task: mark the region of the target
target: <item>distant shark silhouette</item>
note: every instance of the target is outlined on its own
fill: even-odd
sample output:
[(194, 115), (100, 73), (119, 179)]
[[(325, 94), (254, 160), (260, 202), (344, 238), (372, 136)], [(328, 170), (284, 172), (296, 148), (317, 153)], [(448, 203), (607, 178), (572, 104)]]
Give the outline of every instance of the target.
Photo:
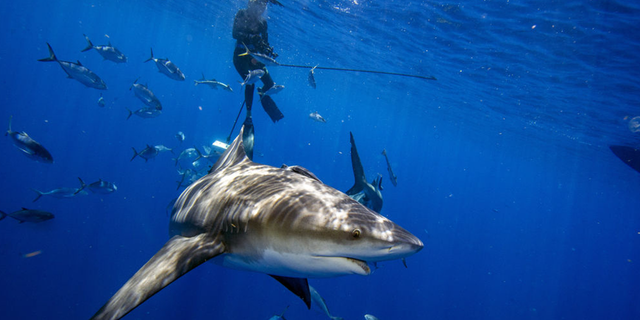
[(331, 277), (350, 274), (368, 275), (372, 272), (368, 264), (386, 260), (402, 259), (421, 250), (424, 245), (418, 238), (386, 218), (366, 208), (343, 193), (324, 184), (312, 173), (299, 166), (277, 168), (252, 162), (246, 155), (243, 143), (243, 127), (239, 135), (212, 168), (209, 174), (192, 184), (183, 192), (174, 205), (169, 229), (172, 237), (91, 319), (120, 319), (146, 300), (178, 278), (208, 260), (229, 268), (265, 273), (273, 277), (302, 299), (309, 308), (311, 300), (307, 277)]
[(635, 170), (640, 172), (640, 149), (638, 149), (626, 146), (618, 146), (614, 145), (609, 147), (614, 154), (621, 160), (626, 164)]

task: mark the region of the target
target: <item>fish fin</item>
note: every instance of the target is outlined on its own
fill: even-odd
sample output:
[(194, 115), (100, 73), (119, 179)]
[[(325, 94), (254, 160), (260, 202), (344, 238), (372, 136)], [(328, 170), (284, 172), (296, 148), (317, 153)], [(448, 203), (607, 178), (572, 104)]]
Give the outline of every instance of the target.
[(154, 59), (152, 48), (150, 48), (151, 55), (150, 58), (149, 58), (144, 61), (145, 63)]
[(354, 179), (355, 181), (353, 187), (349, 189), (346, 193), (348, 195), (352, 195), (357, 193), (363, 190), (364, 186), (366, 183), (366, 179), (363, 167), (360, 159), (352, 132), (350, 132), (351, 153), (352, 167), (354, 174)]
[(382, 153), (380, 153), (386, 157), (387, 156), (386, 149), (383, 149)]
[(249, 49), (246, 45), (246, 44), (243, 43), (243, 47), (244, 46), (246, 50), (245, 53), (240, 54), (237, 56), (243, 56), (250, 55), (250, 53)]
[(33, 188), (30, 188), (39, 195), (37, 195), (37, 197), (31, 202), (35, 202), (40, 199), (43, 194), (42, 192)]
[(78, 60), (77, 59), (77, 63), (79, 66), (83, 66), (81, 62)]
[(202, 79), (199, 80), (206, 80), (204, 73), (202, 73)]
[(2, 220), (8, 216), (8, 214), (2, 211), (0, 211), (0, 220)]
[(86, 47), (82, 50), (80, 51), (83, 52), (87, 51), (93, 48), (94, 47), (92, 43), (88, 37), (84, 33), (83, 35), (85, 38), (87, 42), (87, 47)]
[(125, 107), (125, 108), (129, 113), (126, 119), (127, 121), (133, 114), (133, 112), (129, 109)]
[(130, 91), (133, 87), (133, 85), (135, 85), (139, 79), (139, 76), (133, 83), (130, 87), (129, 89)]
[(274, 275), (269, 275), (282, 284), (289, 290), (296, 295), (302, 299), (309, 309), (311, 305), (311, 299), (308, 281), (306, 278), (297, 278), (280, 276)]
[(198, 80), (194, 80), (194, 86), (197, 86), (198, 84)]
[(48, 42), (47, 44), (49, 52), (49, 57), (40, 59), (37, 61), (47, 62), (54, 61), (58, 61), (57, 58), (54, 53), (52, 48)]
[(135, 149), (135, 148), (132, 147), (133, 151), (134, 151), (134, 155), (131, 159), (130, 161), (134, 161), (132, 160), (136, 158), (137, 155), (138, 157), (138, 153)]
[(168, 241), (164, 245), (144, 266), (139, 269), (91, 319), (120, 319), (155, 294), (180, 277), (206, 261), (224, 253), (224, 245), (222, 241), (207, 234), (200, 234), (193, 237), (174, 236)]
[(636, 171), (640, 172), (640, 148), (636, 148), (625, 146), (613, 145), (609, 146), (610, 150), (621, 160), (630, 167)]

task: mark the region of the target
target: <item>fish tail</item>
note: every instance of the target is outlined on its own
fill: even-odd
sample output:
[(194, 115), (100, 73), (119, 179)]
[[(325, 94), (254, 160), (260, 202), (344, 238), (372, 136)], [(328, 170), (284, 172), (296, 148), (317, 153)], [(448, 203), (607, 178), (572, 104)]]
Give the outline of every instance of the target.
[(127, 115), (127, 121), (133, 114), (133, 112), (129, 109), (125, 107), (125, 108), (129, 113), (128, 117)]
[(48, 42), (47, 44), (50, 56), (46, 58), (39, 59), (38, 61), (44, 62), (57, 61), (58, 61), (57, 57), (56, 57), (52, 48)]
[(194, 146), (194, 148), (196, 152), (198, 155), (198, 156), (193, 162), (197, 161), (203, 157), (202, 153), (197, 149), (198, 148)]
[(149, 59), (148, 57), (148, 59), (144, 61), (145, 63), (154, 59), (154, 57), (153, 52), (151, 47), (150, 49), (150, 51), (151, 55)]
[(8, 216), (8, 214), (4, 213), (6, 212), (0, 211), (0, 220), (2, 220)]
[(32, 190), (38, 194), (37, 197), (31, 202), (35, 202), (40, 199), (43, 194), (41, 191), (31, 188)]
[(78, 179), (81, 185), (81, 187), (74, 192), (74, 196), (75, 195), (79, 193), (86, 188), (86, 185), (83, 180), (79, 177), (78, 178)]
[(132, 160), (136, 158), (137, 155), (138, 157), (138, 153), (135, 149), (135, 148), (132, 147), (134, 154), (130, 161), (134, 161)]
[(93, 48), (94, 47), (92, 43), (88, 37), (84, 33), (83, 35), (85, 38), (87, 42), (87, 47), (80, 51), (83, 52), (87, 51)]
[(247, 48), (246, 44), (243, 43), (243, 47), (244, 46), (246, 50), (245, 53), (240, 54), (237, 56), (243, 56), (250, 55), (250, 51), (248, 47)]
[(387, 149), (383, 149), (382, 154), (382, 155), (386, 156), (387, 155), (386, 150)]

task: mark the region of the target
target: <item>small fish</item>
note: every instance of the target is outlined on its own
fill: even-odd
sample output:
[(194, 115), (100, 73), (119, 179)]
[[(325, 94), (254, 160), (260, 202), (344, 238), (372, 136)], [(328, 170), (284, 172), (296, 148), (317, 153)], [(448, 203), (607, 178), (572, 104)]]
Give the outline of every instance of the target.
[(198, 80), (194, 80), (195, 86), (199, 84), (204, 84), (209, 86), (213, 89), (218, 89), (218, 87), (222, 87), (225, 91), (226, 90), (230, 92), (233, 92), (233, 89), (228, 85), (224, 83), (220, 82), (219, 82), (214, 79), (207, 80), (204, 75), (203, 73), (202, 75), (202, 79)]
[(158, 151), (155, 147), (147, 145), (142, 151), (138, 153), (135, 148), (132, 147), (134, 154), (130, 161), (134, 161), (132, 160), (136, 158), (136, 156), (139, 156), (144, 159), (146, 163), (148, 160), (157, 156), (159, 152)]
[(91, 192), (95, 193), (104, 194), (109, 194), (114, 192), (117, 191), (117, 186), (113, 183), (105, 181), (101, 179), (88, 185), (86, 185), (82, 179), (78, 177), (79, 180), (82, 186), (82, 187), (79, 192), (86, 188), (88, 188)]
[(251, 70), (247, 75), (244, 81), (245, 82), (241, 82), (241, 86), (254, 84), (255, 83), (265, 74), (265, 71), (261, 69), (257, 69), (255, 70)]
[(132, 112), (130, 109), (126, 108), (126, 109), (129, 113), (127, 117), (127, 121), (132, 115), (140, 116), (138, 117), (145, 118), (155, 118), (161, 115), (162, 113), (161, 109), (158, 109), (154, 107), (144, 107)]
[(275, 84), (272, 86), (267, 90), (261, 93), (261, 96), (264, 96), (276, 94), (282, 91), (285, 87), (284, 85), (275, 85)]
[(367, 320), (379, 320), (378, 318), (370, 314), (365, 314), (364, 317)]
[(15, 147), (21, 151), (29, 158), (35, 161), (52, 164), (53, 160), (52, 156), (49, 151), (40, 144), (33, 139), (25, 132), (17, 132), (11, 130), (12, 116), (10, 116), (9, 127), (5, 135), (5, 136), (9, 135), (10, 136)]
[(80, 188), (66, 188), (68, 187), (55, 189), (45, 192), (38, 191), (40, 190), (31, 189), (39, 195), (32, 201), (35, 202), (43, 196), (48, 196), (56, 198), (69, 198), (73, 197), (77, 195), (87, 195), (87, 192), (81, 189), (84, 189), (84, 185), (82, 182)]
[(179, 81), (185, 81), (185, 76), (180, 70), (174, 63), (167, 59), (159, 59), (154, 57), (153, 52), (151, 47), (151, 57), (144, 61), (145, 62), (151, 61), (153, 60), (158, 68), (159, 72), (164, 74), (170, 78)]
[(185, 139), (185, 134), (181, 131), (179, 131), (175, 136), (181, 144)]
[(164, 152), (168, 151), (172, 153), (174, 153), (172, 149), (167, 147), (163, 145), (157, 145), (153, 147), (157, 150), (159, 151), (157, 152)]
[(318, 122), (325, 123), (326, 123), (326, 119), (324, 119), (317, 111), (310, 114), (309, 115), (310, 118)]
[(107, 86), (101, 78), (90, 70), (82, 65), (79, 61), (76, 63), (58, 60), (53, 51), (53, 50), (48, 42), (47, 44), (50, 56), (46, 58), (39, 59), (38, 61), (45, 62), (51, 62), (53, 61), (58, 62), (62, 69), (64, 70), (68, 77), (76, 80), (84, 85), (88, 87), (97, 89), (102, 90), (106, 90)]
[(146, 85), (140, 84), (137, 83), (138, 79), (136, 79), (132, 85), (129, 90), (133, 90), (135, 96), (139, 98), (145, 105), (155, 108), (162, 111), (162, 105), (158, 98), (154, 94)]
[(387, 165), (387, 168), (389, 175), (391, 181), (394, 186), (397, 186), (397, 177), (394, 173), (393, 171), (387, 155), (386, 149), (383, 149), (382, 153), (385, 157)]
[(105, 100), (101, 93), (100, 96), (97, 102), (98, 106), (101, 107), (105, 107)]
[(288, 310), (289, 306), (287, 306), (280, 315), (274, 315), (268, 319), (271, 320), (278, 320), (283, 319), (281, 320), (286, 320), (286, 318), (284, 316), (285, 312)]
[(240, 54), (237, 56), (244, 56), (249, 55), (253, 57), (253, 58), (266, 66), (279, 66), (280, 64), (273, 58), (266, 55), (260, 53), (250, 52), (250, 51), (247, 46), (243, 44), (244, 45), (246, 50), (245, 53)]
[(32, 223), (39, 223), (45, 221), (50, 220), (54, 218), (53, 214), (45, 211), (37, 210), (33, 210), (22, 208), (23, 209), (9, 214), (4, 212), (0, 211), (0, 221), (7, 217), (10, 217), (19, 221), (19, 223), (29, 222)]
[(96, 45), (98, 46), (93, 45), (89, 38), (84, 33), (83, 35), (88, 43), (86, 48), (80, 51), (85, 52), (89, 50), (94, 49), (102, 56), (104, 60), (109, 60), (118, 63), (123, 63), (127, 62), (127, 57), (123, 54), (116, 48), (112, 46), (110, 41), (108, 45)]
[(308, 81), (310, 86), (315, 89), (316, 87), (316, 83), (314, 75), (315, 74), (314, 71), (317, 66), (316, 64), (309, 72), (308, 77)]
[(331, 315), (329, 311), (325, 301), (320, 295), (315, 288), (313, 288), (310, 284), (309, 287), (312, 302), (317, 306), (332, 320), (343, 320), (343, 318), (334, 316)]
[[(203, 156), (198, 149), (194, 147), (195, 148), (190, 148), (183, 150), (175, 160), (175, 165), (177, 166), (179, 161), (186, 159), (189, 159), (189, 162), (194, 162), (198, 160)], [(195, 158), (194, 160), (190, 160), (191, 158)]]

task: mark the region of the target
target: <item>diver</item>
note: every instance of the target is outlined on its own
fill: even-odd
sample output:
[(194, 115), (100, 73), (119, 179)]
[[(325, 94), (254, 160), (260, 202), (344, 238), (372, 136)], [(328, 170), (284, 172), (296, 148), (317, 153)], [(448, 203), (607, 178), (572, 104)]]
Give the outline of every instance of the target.
[(244, 132), (245, 146), (248, 157), (252, 160), (253, 138), (252, 109), (253, 95), (255, 84), (249, 84), (248, 77), (250, 71), (257, 70), (261, 70), (265, 72), (260, 79), (263, 83), (263, 87), (258, 89), (262, 106), (274, 123), (284, 117), (274, 102), (269, 95), (261, 94), (274, 86), (274, 82), (266, 69), (265, 65), (250, 55), (242, 55), (248, 51), (264, 55), (273, 58), (278, 56), (273, 50), (268, 41), (267, 22), (263, 16), (268, 3), (283, 6), (278, 0), (249, 0), (248, 4), (246, 9), (241, 9), (236, 13), (232, 33), (233, 38), (237, 40), (233, 56), (233, 62), (236, 69), (239, 74), (245, 82), (245, 102), (247, 109)]

